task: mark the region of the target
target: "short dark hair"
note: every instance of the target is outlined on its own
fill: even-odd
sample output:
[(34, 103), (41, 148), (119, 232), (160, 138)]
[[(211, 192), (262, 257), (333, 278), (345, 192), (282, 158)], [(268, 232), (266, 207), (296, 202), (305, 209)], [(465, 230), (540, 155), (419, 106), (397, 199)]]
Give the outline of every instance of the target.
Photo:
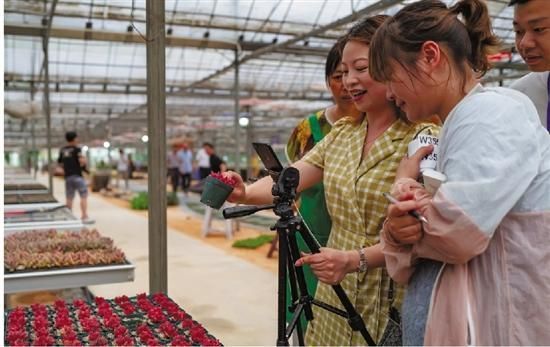
[(339, 38), (330, 50), (327, 56), (325, 67), (325, 80), (328, 82), (330, 78), (335, 72), (341, 64), (342, 56), (341, 52), (345, 43), (342, 38)]
[(524, 4), (530, 1), (531, 0), (510, 0), (510, 2), (508, 6), (513, 6), (519, 4)]
[(203, 145), (204, 146), (208, 147), (213, 149), (214, 147), (214, 145), (208, 142), (204, 142)]
[(74, 131), (68, 131), (67, 133), (66, 131), (65, 137), (67, 141), (67, 142), (71, 142), (77, 138), (77, 133)]

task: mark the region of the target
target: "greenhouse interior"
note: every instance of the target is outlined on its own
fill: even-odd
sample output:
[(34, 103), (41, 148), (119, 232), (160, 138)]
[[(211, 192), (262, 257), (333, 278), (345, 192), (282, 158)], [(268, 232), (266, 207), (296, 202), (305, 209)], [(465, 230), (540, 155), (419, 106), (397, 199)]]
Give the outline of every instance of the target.
[[(3, 130), (4, 336), (4, 345), (141, 345), (360, 345), (383, 344), (390, 313), (376, 317), (388, 302), (364, 303), (360, 295), (362, 265), (371, 263), (365, 247), (380, 242), (380, 235), (364, 237), (359, 245), (336, 240), (340, 232), (349, 232), (356, 212), (367, 216), (364, 226), (386, 232), (382, 224), (389, 201), (363, 193), (360, 185), (343, 190), (344, 201), (363, 194), (377, 201), (373, 215), (368, 203), (329, 202), (333, 194), (339, 194), (330, 170), (331, 146), (343, 162), (353, 162), (354, 146), (341, 150), (332, 131), (323, 142), (315, 136), (326, 126), (346, 130), (328, 118), (343, 110), (338, 101), (371, 123), (364, 99), (393, 83), (372, 79), (374, 49), (370, 54), (370, 77), (357, 77), (359, 87), (352, 87), (356, 61), (345, 56), (354, 44), (362, 45), (363, 60), (368, 61), (370, 44), (384, 44), (383, 40), (357, 29), (373, 16), (386, 15), (383, 26), (388, 31), (402, 20), (401, 12), (418, 3), (444, 9), (462, 3), (454, 0), (32, 0), (4, 0), (4, 8), (4, 126)], [(492, 33), (501, 41), (497, 49), (486, 56), (491, 68), (474, 78), (484, 88), (508, 89), (525, 75), (541, 73), (523, 54), (515, 19), (526, 6), (541, 6), (550, 33), (550, 9), (547, 0), (530, 0), (521, 5), (509, 0), (470, 0), (488, 11)], [(343, 249), (360, 267), (335, 281), (324, 280), (307, 258), (321, 246)], [(300, 226), (324, 207), (324, 196), (333, 225), (327, 243), (310, 241)], [(312, 215), (305, 215), (306, 195), (298, 193), (311, 171), (324, 186), (323, 205), (314, 205)], [(382, 294), (393, 281), (385, 270), (372, 269), (366, 277)], [(452, 135), (443, 119), (431, 124), (439, 129), (428, 135), (441, 138), (440, 151)], [(396, 102), (397, 88), (392, 99), (387, 92), (373, 102), (400, 107), (408, 115), (408, 104)], [(381, 133), (364, 137), (366, 162)], [(384, 167), (392, 181), (378, 189), (390, 189), (399, 161)], [(249, 186), (262, 187), (266, 193), (256, 199)], [(392, 120), (414, 128), (416, 123), (396, 118)], [(308, 142), (317, 151), (304, 157)], [(368, 92), (351, 92), (353, 88), (369, 88)], [(244, 181), (247, 195), (238, 195)], [(293, 266), (300, 257), (307, 265)], [(465, 28), (456, 12), (453, 19)], [(330, 55), (336, 60), (329, 71)], [(520, 345), (537, 340), (518, 340)], [(360, 175), (348, 182), (361, 182)]]

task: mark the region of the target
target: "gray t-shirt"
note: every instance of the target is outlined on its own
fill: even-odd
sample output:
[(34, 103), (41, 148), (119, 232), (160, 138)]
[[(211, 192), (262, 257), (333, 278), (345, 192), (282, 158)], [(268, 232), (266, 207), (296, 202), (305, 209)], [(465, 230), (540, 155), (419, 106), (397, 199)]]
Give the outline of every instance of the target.
[(547, 115), (549, 102), (549, 95), (548, 84), (549, 72), (532, 72), (521, 78), (510, 85), (510, 88), (520, 91), (528, 96), (534, 104), (541, 120), (541, 122), (546, 129), (550, 129), (547, 119)]

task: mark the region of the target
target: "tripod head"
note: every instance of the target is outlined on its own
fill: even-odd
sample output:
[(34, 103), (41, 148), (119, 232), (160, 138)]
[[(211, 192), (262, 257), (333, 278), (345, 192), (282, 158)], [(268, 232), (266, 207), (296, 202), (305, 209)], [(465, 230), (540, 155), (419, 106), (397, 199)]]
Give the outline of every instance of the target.
[(227, 208), (223, 210), (223, 215), (225, 219), (240, 217), (250, 215), (261, 210), (273, 209), (275, 214), (285, 219), (290, 219), (293, 215), (292, 204), (296, 197), (296, 192), (299, 182), (299, 171), (293, 167), (287, 167), (279, 173), (272, 173), (272, 177), (274, 181), (271, 192), (274, 197), (273, 203), (268, 205), (248, 206), (239, 206)]

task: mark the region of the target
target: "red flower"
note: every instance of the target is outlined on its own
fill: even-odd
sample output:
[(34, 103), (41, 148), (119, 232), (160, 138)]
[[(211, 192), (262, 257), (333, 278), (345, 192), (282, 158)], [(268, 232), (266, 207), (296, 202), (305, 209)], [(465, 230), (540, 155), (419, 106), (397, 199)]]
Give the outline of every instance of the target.
[(206, 332), (204, 328), (203, 327), (199, 325), (194, 325), (190, 330), (190, 335), (193, 340), (196, 341), (206, 336)]
[(227, 177), (225, 176), (221, 173), (214, 173), (214, 172), (210, 174), (210, 176), (234, 188), (237, 182), (231, 177)]
[(129, 315), (135, 312), (135, 310), (134, 306), (128, 303), (127, 304), (123, 304), (121, 305), (122, 309), (123, 310), (125, 315)]
[(120, 326), (120, 322), (117, 316), (113, 315), (105, 322), (105, 325), (109, 328), (114, 330), (115, 329)]
[(116, 337), (115, 340), (115, 344), (118, 346), (133, 346), (134, 344), (134, 342), (132, 338), (126, 336), (122, 337), (122, 336), (120, 337)]
[(68, 346), (82, 346), (82, 344), (76, 338), (74, 339), (70, 339), (64, 338), (63, 341), (63, 345)]
[(61, 308), (66, 307), (66, 305), (65, 301), (61, 300), (56, 300), (54, 303), (54, 307), (57, 308)]
[(152, 337), (147, 340), (146, 341), (146, 345), (151, 346), (159, 346), (160, 344), (158, 340), (153, 337)]
[(196, 342), (203, 346), (220, 346), (221, 344), (217, 339), (211, 338), (207, 336), (204, 337), (194, 341)]
[(174, 337), (170, 344), (172, 346), (191, 346), (191, 342), (188, 340), (186, 336), (182, 335), (178, 335)]
[(90, 339), (90, 345), (97, 346), (106, 346), (108, 345), (108, 341), (102, 336), (101, 336), (97, 339)]
[(84, 300), (80, 299), (77, 299), (73, 301), (73, 305), (78, 308), (80, 308), (88, 305), (86, 303)]
[(11, 340), (13, 341), (8, 340), (9, 344), (9, 345), (14, 346), (27, 346), (30, 344), (25, 340), (22, 339), (18, 340)]
[(100, 338), (101, 336), (100, 332), (98, 331), (94, 331), (89, 334), (89, 340), (96, 340)]
[(185, 312), (181, 311), (177, 310), (179, 311), (169, 312), (171, 317), (178, 321), (182, 321), (189, 317)]
[(160, 328), (162, 332), (163, 333), (169, 337), (170, 337), (174, 336), (177, 332), (176, 328), (169, 322), (167, 321), (160, 325)]
[(120, 325), (114, 329), (115, 335), (115, 336), (120, 337), (127, 336), (128, 332), (128, 331), (124, 326)]
[(194, 323), (192, 319), (187, 318), (183, 320), (182, 319), (181, 325), (183, 329), (192, 327)]
[(102, 297), (98, 297), (100, 296), (96, 297), (95, 296), (94, 300), (97, 305), (104, 303), (106, 303), (106, 299), (105, 299)]
[(114, 301), (119, 305), (120, 305), (124, 303), (129, 302), (129, 298), (125, 295), (121, 295), (123, 296), (118, 296), (114, 298)]

